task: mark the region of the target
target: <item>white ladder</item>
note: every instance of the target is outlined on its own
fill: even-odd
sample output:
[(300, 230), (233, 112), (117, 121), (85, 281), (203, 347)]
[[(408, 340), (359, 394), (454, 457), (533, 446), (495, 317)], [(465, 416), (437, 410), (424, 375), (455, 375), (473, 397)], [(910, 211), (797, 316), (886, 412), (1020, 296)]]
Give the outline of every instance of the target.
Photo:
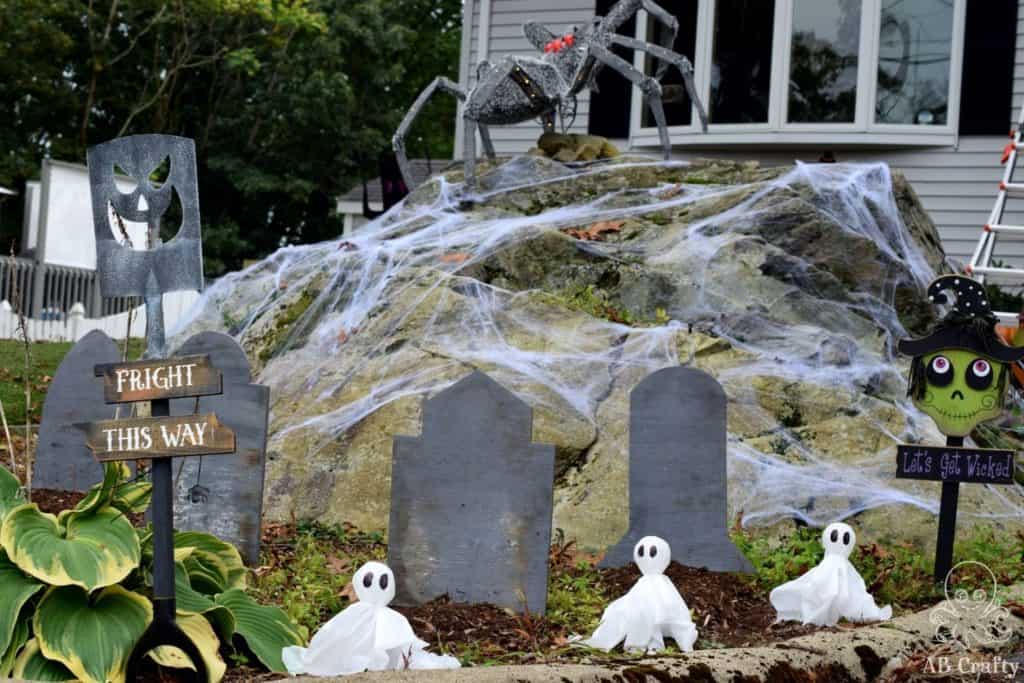
[[(1024, 129), (1024, 106), (1022, 106), (1016, 129), (1010, 132), (1011, 142), (1005, 147), (1002, 162), (1005, 166), (1002, 180), (1000, 181), (994, 206), (971, 258), (965, 269), (965, 273), (983, 284), (988, 277), (994, 284), (1001, 284), (1019, 287), (1024, 286), (1024, 269), (1017, 268), (993, 267), (991, 262), (998, 235), (1024, 235), (1024, 226), (1009, 225), (1002, 222), (1007, 198), (1024, 199), (1024, 183), (1013, 183), (1013, 177), (1022, 140), (1022, 129)], [(1004, 322), (1017, 324), (1019, 312), (1003, 312), (999, 311), (994, 313)]]

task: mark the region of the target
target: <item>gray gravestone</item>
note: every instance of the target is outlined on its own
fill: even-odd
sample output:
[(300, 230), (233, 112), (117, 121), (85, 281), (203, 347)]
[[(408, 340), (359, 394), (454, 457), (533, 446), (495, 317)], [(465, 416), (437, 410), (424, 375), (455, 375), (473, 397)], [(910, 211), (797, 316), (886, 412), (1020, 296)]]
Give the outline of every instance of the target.
[(121, 361), (121, 355), (115, 342), (103, 332), (94, 330), (78, 341), (61, 362), (47, 391), (40, 427), (38, 448), (33, 473), (33, 485), (38, 488), (72, 491), (84, 491), (103, 479), (103, 469), (86, 445), (86, 432), (74, 424), (110, 419), (115, 416), (116, 406), (105, 404), (103, 384), (95, 378), (93, 369), (95, 365)]
[(548, 563), (553, 504), (554, 446), (532, 443), (532, 408), (484, 374), (476, 372), (424, 402), (422, 437), (394, 437), (388, 561), (396, 576), (398, 604), (418, 604), (446, 594), (455, 602), (487, 602), (519, 611), (544, 612), (546, 606)]
[(726, 414), (726, 396), (718, 382), (708, 374), (694, 368), (670, 367), (649, 375), (633, 389), (630, 399), (629, 530), (623, 538), (609, 550), (602, 564), (606, 566), (622, 566), (632, 562), (635, 543), (645, 535), (661, 536), (670, 544), (673, 559), (685, 565), (720, 571), (752, 571), (751, 565), (730, 540), (727, 527)]
[[(223, 394), (198, 398), (199, 412), (216, 414), (221, 422), (232, 429), (236, 436), (236, 454), (231, 456), (181, 458), (174, 464), (175, 495), (174, 514), (175, 529), (209, 532), (234, 544), (251, 567), (258, 564), (259, 556), (269, 398), (269, 387), (252, 384), (249, 363), (242, 348), (230, 336), (214, 332), (203, 332), (188, 339), (176, 352), (176, 356), (209, 354), (212, 366), (221, 371), (223, 379)], [(196, 398), (172, 399), (170, 411), (173, 417), (195, 413)]]

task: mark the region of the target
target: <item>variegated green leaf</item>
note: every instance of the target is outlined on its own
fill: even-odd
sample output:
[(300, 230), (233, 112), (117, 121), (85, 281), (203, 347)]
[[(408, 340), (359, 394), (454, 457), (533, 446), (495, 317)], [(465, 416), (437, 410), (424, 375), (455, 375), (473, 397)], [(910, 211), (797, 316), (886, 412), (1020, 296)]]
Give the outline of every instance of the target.
[(126, 513), (141, 513), (146, 511), (149, 507), (152, 495), (152, 485), (145, 481), (134, 481), (120, 483), (115, 491), (111, 504), (118, 509)]
[(259, 605), (254, 599), (239, 589), (233, 589), (216, 596), (215, 601), (231, 610), (236, 622), (236, 631), (245, 641), (248, 647), (269, 670), (281, 673), (287, 672), (281, 659), (282, 648), (292, 645), (304, 645), (305, 641), (299, 631), (298, 627), (283, 611), (276, 607)]
[(225, 642), (230, 642), (235, 630), (235, 623), (234, 618), (230, 610), (216, 603), (210, 598), (192, 588), (187, 571), (179, 561), (175, 563), (175, 585), (177, 609), (179, 614), (201, 614), (209, 621), (220, 638)]
[(16, 476), (0, 465), (0, 523), (9, 511), (25, 503), (26, 501), (20, 483)]
[[(227, 666), (219, 654), (220, 642), (217, 635), (203, 616), (194, 614), (186, 615), (179, 614), (176, 620), (177, 624), (189, 639), (195, 644), (201, 655), (207, 671), (207, 683), (217, 683), (224, 677)], [(190, 659), (179, 648), (168, 646), (161, 646), (148, 653), (150, 657), (159, 664), (166, 667), (196, 669)]]
[(5, 519), (0, 534), (0, 542), (11, 561), (23, 571), (53, 586), (78, 585), (89, 591), (121, 581), (140, 564), (139, 538), (129, 520), (120, 512), (111, 508), (102, 508), (94, 512), (75, 513), (66, 517), (62, 526), (53, 515), (41, 512), (35, 504), (27, 504), (12, 510)]
[(201, 593), (211, 596), (228, 589), (228, 569), (219, 556), (196, 548), (188, 548), (186, 553), (180, 560), (188, 573), (192, 586)]
[(118, 586), (109, 586), (91, 596), (76, 586), (62, 586), (49, 589), (39, 604), (34, 618), (33, 627), (43, 655), (61, 663), (84, 683), (124, 683), (125, 670), (133, 648), (152, 620), (152, 606), (147, 598)]
[[(11, 644), (21, 611), (26, 602), (44, 586), (31, 577), (27, 576), (11, 563), (4, 552), (0, 549), (0, 653), (6, 652)], [(0, 676), (6, 675), (0, 671)]]
[(74, 511), (81, 512), (89, 512), (94, 511), (104, 506), (109, 505), (119, 484), (131, 477), (131, 472), (127, 464), (123, 462), (109, 462), (104, 464), (104, 477), (102, 481), (91, 487), (84, 498), (74, 507)]
[[(174, 546), (178, 549), (191, 548), (217, 556), (219, 560), (217, 564), (218, 570), (221, 566), (226, 569), (226, 580), (222, 588), (213, 592), (215, 593), (234, 588), (245, 590), (247, 581), (247, 571), (239, 552), (233, 545), (208, 533), (193, 531), (175, 532)], [(199, 586), (194, 586), (199, 590), (205, 589)]]
[(47, 659), (42, 653), (38, 641), (34, 638), (28, 641), (17, 658), (13, 670), (13, 677), (19, 680), (56, 682), (75, 681), (75, 675), (59, 662)]
[(19, 618), (15, 624), (11, 638), (6, 650), (0, 657), (0, 678), (5, 678), (11, 676), (18, 656), (24, 646), (29, 639), (30, 633), (30, 619), (27, 615), (28, 611), (26, 609), (26, 615)]

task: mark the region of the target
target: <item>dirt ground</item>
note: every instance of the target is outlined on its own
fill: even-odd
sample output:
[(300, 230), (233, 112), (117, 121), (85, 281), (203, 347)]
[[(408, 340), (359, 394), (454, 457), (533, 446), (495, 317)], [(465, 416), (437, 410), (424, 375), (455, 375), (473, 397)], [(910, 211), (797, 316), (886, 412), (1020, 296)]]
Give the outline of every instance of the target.
[[(567, 628), (542, 615), (518, 614), (490, 604), (457, 604), (443, 597), (416, 607), (396, 608), (407, 617), (418, 636), (434, 645), (456, 653), (470, 647), (485, 661), (492, 657), (510, 663), (628, 661), (630, 656), (614, 653), (607, 655), (570, 646)], [(778, 624), (766, 593), (745, 576), (689, 567), (673, 562), (666, 572), (697, 617), (700, 638), (698, 648), (743, 647), (777, 642), (819, 631), (857, 629), (846, 624), (830, 629), (791, 623)], [(269, 525), (264, 534), (264, 561), (286, 569), (295, 559), (293, 550), (294, 532), (285, 525)], [(639, 569), (631, 565), (623, 568), (599, 570), (600, 582), (609, 600), (624, 594), (640, 576)], [(230, 666), (225, 679), (228, 683), (259, 682), (279, 679), (280, 675), (266, 672), (248, 665), (233, 663), (226, 648), (222, 654)], [(83, 494), (36, 489), (32, 498), (45, 511), (55, 513), (73, 506)], [(578, 556), (553, 545), (551, 557), (552, 574), (580, 572)], [(151, 671), (148, 680), (179, 681), (174, 673)], [(338, 547), (337, 552), (354, 555), (365, 548)]]

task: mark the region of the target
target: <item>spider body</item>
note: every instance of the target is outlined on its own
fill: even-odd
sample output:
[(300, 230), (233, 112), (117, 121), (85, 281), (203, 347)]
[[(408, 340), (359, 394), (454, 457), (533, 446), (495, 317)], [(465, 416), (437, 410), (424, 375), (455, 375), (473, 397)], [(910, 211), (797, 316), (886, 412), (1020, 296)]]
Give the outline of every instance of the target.
[[(706, 114), (694, 88), (692, 66), (688, 58), (671, 50), (678, 27), (678, 20), (652, 0), (621, 0), (603, 17), (594, 17), (589, 25), (559, 36), (538, 23), (524, 24), (524, 33), (529, 42), (542, 53), (537, 56), (507, 56), (497, 65), (485, 60), (477, 66), (477, 83), (467, 91), (447, 78), (438, 77), (420, 93), (401, 123), (393, 139), (393, 147), (407, 185), (413, 185), (405, 148), (405, 137), (419, 113), (433, 94), (440, 89), (464, 101), (463, 114), (466, 135), (465, 174), (467, 186), (475, 183), (476, 133), (478, 129), (487, 157), (494, 158), (495, 154), (488, 127), (492, 125), (509, 125), (539, 118), (546, 132), (554, 131), (556, 117), (565, 131), (575, 117), (578, 94), (586, 88), (596, 89), (596, 76), (605, 67), (611, 68), (640, 88), (657, 124), (664, 157), (669, 158), (671, 148), (661, 99), (662, 91), (660, 80), (670, 66), (680, 70), (689, 97), (696, 107), (704, 130), (707, 126)], [(642, 8), (672, 31), (667, 47), (616, 34), (616, 30)], [(659, 61), (655, 76), (647, 76), (611, 51), (615, 44), (642, 51)]]

